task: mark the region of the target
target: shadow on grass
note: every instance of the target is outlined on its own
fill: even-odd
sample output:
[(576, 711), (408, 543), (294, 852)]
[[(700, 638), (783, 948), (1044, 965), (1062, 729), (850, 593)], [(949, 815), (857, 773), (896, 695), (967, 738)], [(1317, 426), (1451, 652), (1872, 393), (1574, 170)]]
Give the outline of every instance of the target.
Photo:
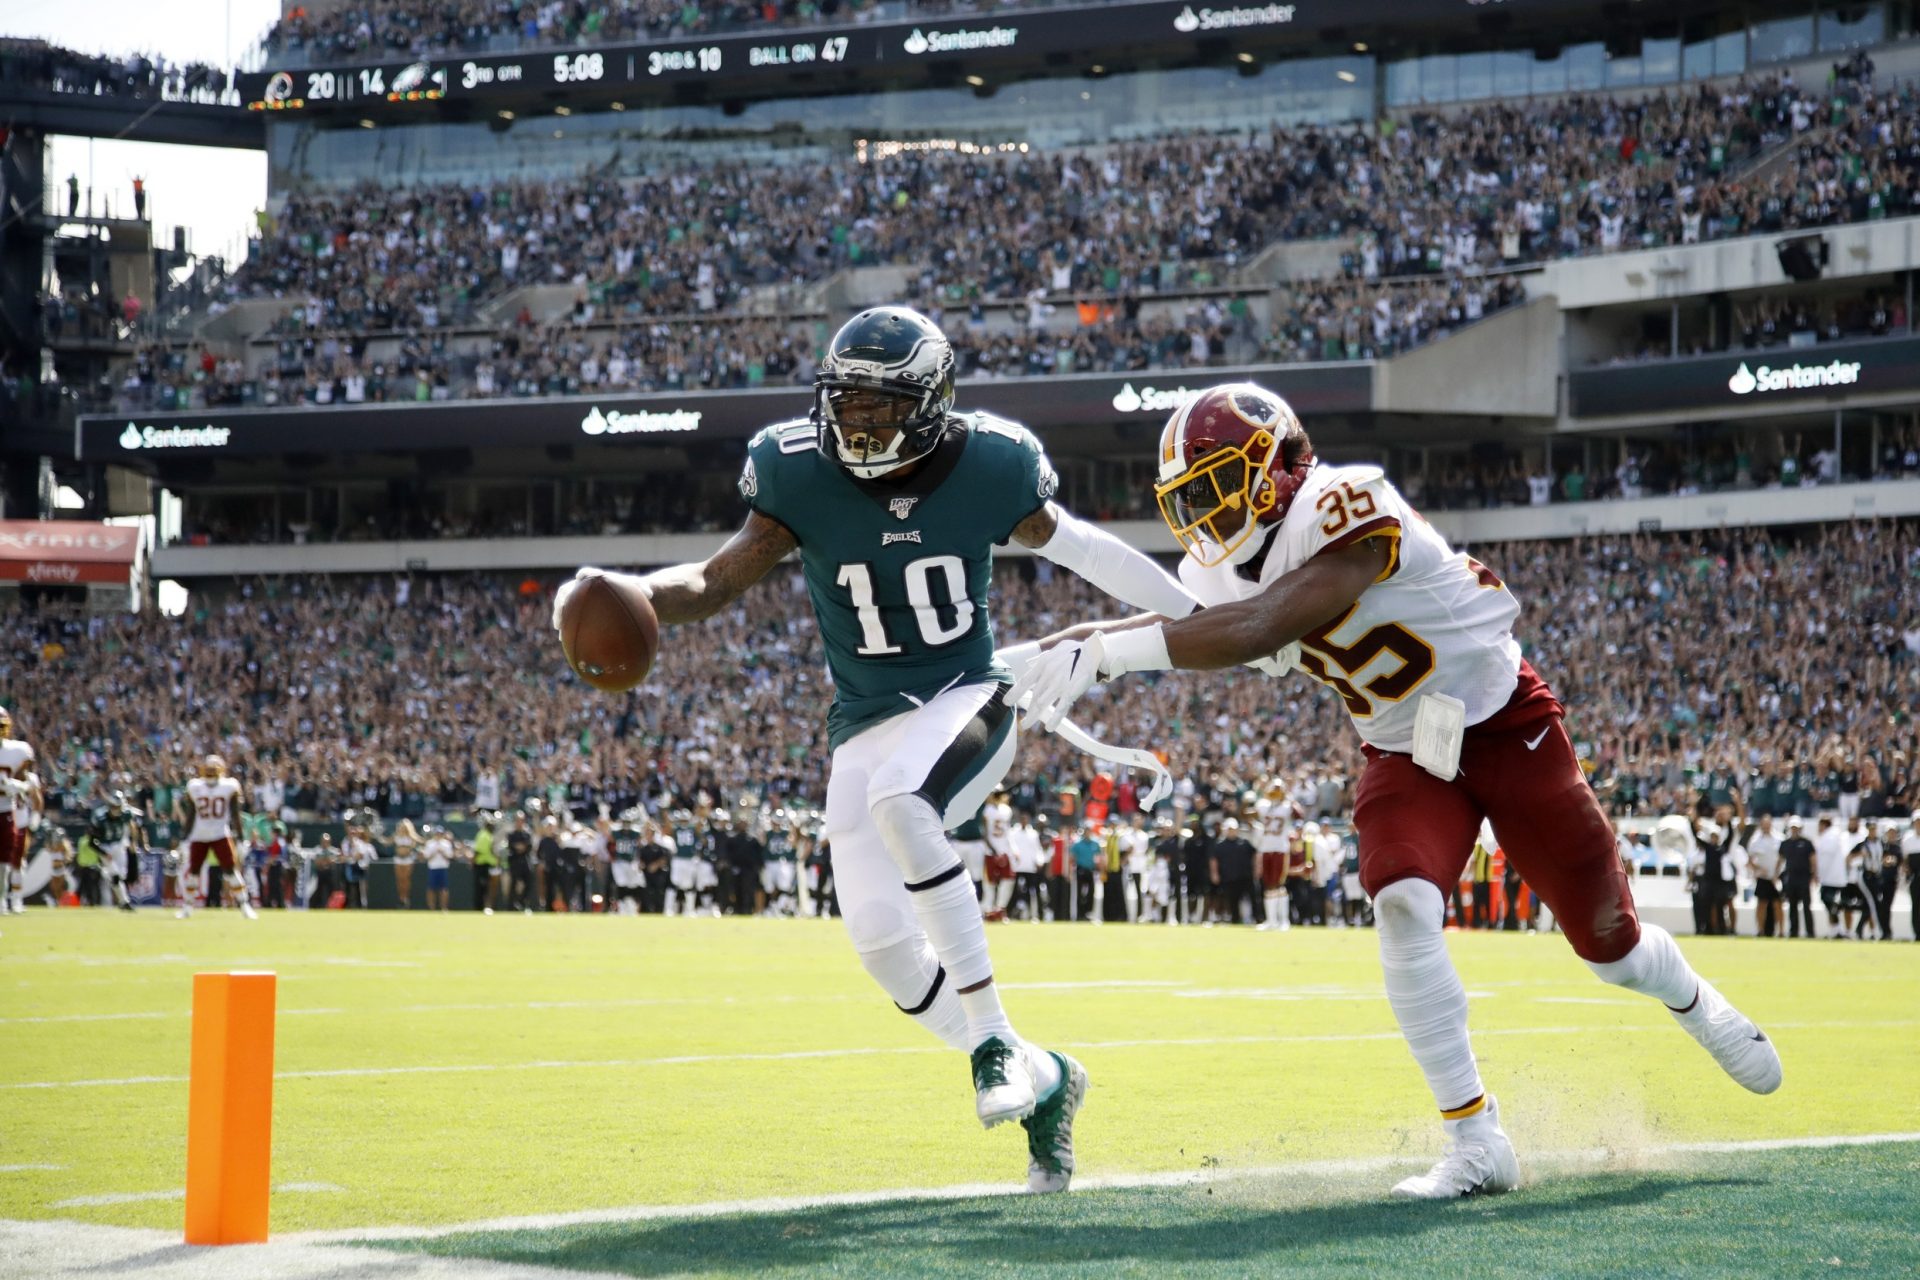
[(1455, 1270), (1486, 1256), (1485, 1226), (1497, 1224), (1503, 1233), (1531, 1223), (1537, 1237), (1589, 1242), (1606, 1236), (1612, 1215), (1716, 1190), (1766, 1185), (1758, 1180), (1663, 1173), (1605, 1174), (1494, 1199), (1433, 1203), (1385, 1202), (1375, 1198), (1314, 1204), (1275, 1204), (1290, 1197), (1287, 1187), (1234, 1183), (1150, 1191), (1102, 1191), (1059, 1197), (897, 1202), (734, 1217), (671, 1220), (439, 1237), (410, 1246), (423, 1253), (649, 1277), (683, 1273), (836, 1271), (842, 1274), (954, 1273), (992, 1269), (1018, 1274), (1073, 1270), (1270, 1272), (1292, 1267), (1339, 1267), (1360, 1257), (1394, 1253), (1423, 1268)]

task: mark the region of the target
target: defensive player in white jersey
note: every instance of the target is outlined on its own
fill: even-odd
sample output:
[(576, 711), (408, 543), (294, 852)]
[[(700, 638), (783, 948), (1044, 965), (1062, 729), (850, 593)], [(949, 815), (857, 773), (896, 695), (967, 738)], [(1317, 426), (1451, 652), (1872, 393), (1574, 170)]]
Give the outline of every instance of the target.
[(1013, 818), (1006, 791), (992, 793), (980, 816), (982, 835), (987, 851), (983, 864), (983, 910), (988, 920), (1004, 921), (1014, 893), (1016, 883), (1010, 840)]
[(24, 914), (24, 869), (31, 784), (28, 780), (34, 770), (34, 750), (27, 742), (13, 737), (13, 725), (10, 712), (0, 706), (0, 863), (6, 869), (6, 881), (0, 888), (0, 914)]
[(224, 875), (229, 899), (249, 919), (256, 918), (236, 852), (235, 832), (241, 829), (243, 815), (241, 811), (242, 788), (240, 782), (227, 774), (224, 760), (216, 754), (204, 757), (197, 776), (187, 781), (184, 796), (176, 803), (190, 822), (188, 863), (179, 877), (180, 906), (176, 914), (182, 919), (191, 916), (204, 864), (211, 857)]
[(1733, 1079), (1756, 1093), (1771, 1093), (1783, 1079), (1776, 1049), (1763, 1033), (1694, 972), (1666, 930), (1639, 922), (1610, 827), (1576, 760), (1557, 699), (1524, 659), (1511, 632), (1519, 604), (1492, 570), (1453, 548), (1409, 507), (1377, 467), (1318, 464), (1305, 431), (1281, 397), (1250, 383), (1206, 390), (1174, 414), (1160, 439), (1157, 492), (1164, 516), (1186, 551), (1181, 580), (1207, 606), (1182, 621), (1145, 617), (1075, 629), (1058, 638), (1009, 696), (1044, 725), (1055, 723), (1094, 682), (1141, 670), (1220, 668), (1254, 662), (1274, 674), (1296, 667), (1338, 693), (1362, 739), (1367, 762), (1354, 801), (1362, 884), (1374, 900), (1388, 999), (1445, 1121), (1447, 1153), (1429, 1172), (1398, 1184), (1398, 1196), (1436, 1198), (1509, 1190), (1519, 1181), (1517, 1161), (1477, 1069), (1467, 1030), (1468, 1000), (1442, 939), (1446, 894), (1458, 880), (1483, 817), (1533, 890), (1550, 906), (1576, 953), (1604, 980), (1658, 998)]

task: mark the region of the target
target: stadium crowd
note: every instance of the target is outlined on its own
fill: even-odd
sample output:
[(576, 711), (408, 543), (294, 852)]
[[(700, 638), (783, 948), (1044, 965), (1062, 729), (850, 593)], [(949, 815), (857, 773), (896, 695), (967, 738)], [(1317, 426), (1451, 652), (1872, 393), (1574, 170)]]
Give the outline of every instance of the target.
[[(50, 811), (71, 818), (118, 789), (163, 815), (202, 751), (222, 750), (264, 814), (332, 820), (349, 811), (435, 822), (448, 812), (541, 805), (551, 813), (708, 812), (748, 796), (750, 806), (815, 811), (823, 800), (825, 676), (798, 575), (782, 573), (703, 626), (675, 636), (650, 683), (625, 698), (593, 694), (568, 674), (547, 626), (548, 594), (540, 585), (475, 578), (257, 580), (226, 600), (208, 595), (187, 616), (90, 618), (15, 609), (0, 624), (0, 683), (21, 734), (37, 745)], [(1688, 814), (1724, 821), (1732, 803), (1754, 818), (1835, 812), (1873, 822), (1920, 807), (1914, 706), (1920, 705), (1920, 526), (1911, 521), (1507, 544), (1478, 549), (1523, 600), (1522, 646), (1570, 707), (1572, 735), (1600, 793), (1617, 816)], [(1335, 701), (1311, 682), (1232, 673), (1141, 681), (1084, 702), (1079, 719), (1097, 738), (1164, 750), (1178, 781), (1171, 813), (1179, 821), (1276, 788), (1317, 821), (1344, 815), (1360, 755)], [(1122, 820), (1137, 812), (1136, 778), (1113, 778), (1048, 734), (1025, 737), (1009, 782), (1016, 811), (1072, 825), (1095, 799)], [(1070, 577), (1004, 564), (996, 576), (998, 633), (1008, 640), (1041, 635), (1104, 609), (1094, 592)]]
[(570, 182), (313, 191), (292, 194), (234, 284), (239, 292), (306, 299), (306, 326), (382, 329), (454, 322), (474, 300), (513, 283), (570, 283), (592, 288), (610, 315), (624, 308), (651, 315), (735, 308), (757, 288), (809, 280), (846, 267), (891, 262), (917, 267), (906, 300), (963, 304), (970, 299), (1205, 288), (1272, 241), (1350, 238), (1344, 269), (1360, 280), (1467, 272), (1575, 255), (1909, 214), (1920, 197), (1920, 145), (1914, 88), (1834, 87), (1830, 104), (1780, 78), (1675, 91), (1638, 101), (1586, 96), (1548, 103), (1497, 103), (1446, 116), (1419, 113), (1364, 129), (1279, 128), (1262, 135), (1184, 135), (1076, 149), (985, 155), (914, 151), (883, 158), (754, 166), (741, 162)]

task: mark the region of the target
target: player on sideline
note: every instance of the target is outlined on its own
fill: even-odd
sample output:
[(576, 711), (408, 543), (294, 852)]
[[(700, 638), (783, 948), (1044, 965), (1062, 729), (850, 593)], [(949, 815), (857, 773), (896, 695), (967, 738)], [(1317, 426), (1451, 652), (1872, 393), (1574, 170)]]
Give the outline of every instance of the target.
[(1657, 998), (1735, 1081), (1762, 1095), (1779, 1087), (1783, 1071), (1773, 1043), (1692, 970), (1666, 930), (1639, 922), (1611, 829), (1577, 763), (1556, 697), (1522, 657), (1511, 630), (1520, 605), (1491, 570), (1449, 544), (1409, 507), (1377, 467), (1318, 464), (1309, 438), (1283, 399), (1250, 383), (1210, 388), (1174, 413), (1160, 439), (1156, 493), (1167, 522), (1187, 552), (1180, 577), (1207, 607), (1182, 621), (1145, 617), (1073, 628), (1030, 667), (1012, 697), (1049, 727), (1097, 680), (1141, 670), (1214, 669), (1265, 659), (1270, 671), (1294, 665), (1339, 694), (1363, 740), (1367, 762), (1354, 801), (1362, 884), (1374, 900), (1388, 1000), (1442, 1114), (1448, 1150), (1432, 1169), (1393, 1188), (1399, 1197), (1438, 1198), (1508, 1190), (1518, 1183), (1518, 1163), (1478, 1071), (1467, 1031), (1468, 1000), (1443, 942), (1445, 906), (1484, 816), (1526, 881), (1551, 908), (1574, 949), (1603, 980)]
[(0, 706), (0, 864), (6, 868), (6, 881), (0, 888), (0, 914), (24, 914), (24, 857), (27, 840), (26, 820), (28, 809), (29, 776), (33, 773), (35, 758), (31, 744), (12, 736), (13, 724), (9, 710)]
[(1058, 481), (1038, 442), (1024, 427), (987, 414), (953, 411), (955, 358), (949, 341), (928, 319), (903, 307), (862, 311), (837, 332), (817, 376), (812, 418), (771, 426), (752, 439), (738, 489), (751, 509), (743, 529), (710, 559), (639, 578), (663, 623), (695, 622), (716, 614), (797, 548), (836, 689), (828, 724), (832, 756), (825, 815), (833, 878), (846, 929), (863, 965), (902, 1011), (971, 1059), (977, 1118), (987, 1127), (1018, 1118), (1028, 1130), (1030, 1189), (1065, 1190), (1073, 1171), (1071, 1125), (1087, 1084), (1084, 1069), (1064, 1055), (1041, 1051), (1017, 1035), (998, 996), (979, 902), (946, 831), (974, 813), (1010, 765), (1015, 746), (1007, 667), (996, 657), (988, 604), (993, 546), (1015, 540), (1136, 606), (1179, 616), (1194, 602), (1151, 560), (1051, 502)]
[(187, 782), (183, 796), (176, 803), (191, 822), (188, 863), (178, 878), (181, 905), (175, 915), (183, 919), (190, 917), (203, 866), (209, 857), (224, 871), (227, 894), (247, 919), (257, 919), (238, 861), (233, 832), (244, 828), (244, 815), (240, 812), (241, 783), (227, 774), (223, 757), (210, 754), (203, 759), (197, 776)]

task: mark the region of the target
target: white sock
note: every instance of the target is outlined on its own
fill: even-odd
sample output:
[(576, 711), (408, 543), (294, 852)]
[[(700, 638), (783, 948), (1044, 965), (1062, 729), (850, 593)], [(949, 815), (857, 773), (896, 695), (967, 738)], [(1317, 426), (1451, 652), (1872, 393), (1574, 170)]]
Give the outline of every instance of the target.
[(1386, 991), (1396, 1019), (1442, 1113), (1459, 1110), (1485, 1095), (1467, 1030), (1468, 1005), (1463, 986), (1447, 952), (1444, 939), (1445, 901), (1437, 888), (1426, 880), (1407, 878), (1388, 885), (1374, 900)]
[(976, 1048), (990, 1038), (996, 1037), (1009, 1044), (1018, 1042), (1012, 1027), (1001, 1004), (996, 985), (990, 981), (975, 991), (960, 993), (957, 998), (966, 1015), (968, 1050)]
[(1034, 1079), (1036, 1097), (1043, 1098), (1057, 1087), (1064, 1077), (1059, 1063), (1052, 1054), (1029, 1042), (1024, 1042)]
[(1641, 922), (1639, 942), (1619, 961), (1602, 963), (1588, 962), (1590, 967), (1603, 981), (1656, 998), (1677, 1014), (1690, 1011), (1698, 996), (1700, 981), (1668, 931), (1659, 926)]
[(232, 906), (239, 907), (249, 904), (249, 895), (244, 879), (229, 875), (226, 880)]

